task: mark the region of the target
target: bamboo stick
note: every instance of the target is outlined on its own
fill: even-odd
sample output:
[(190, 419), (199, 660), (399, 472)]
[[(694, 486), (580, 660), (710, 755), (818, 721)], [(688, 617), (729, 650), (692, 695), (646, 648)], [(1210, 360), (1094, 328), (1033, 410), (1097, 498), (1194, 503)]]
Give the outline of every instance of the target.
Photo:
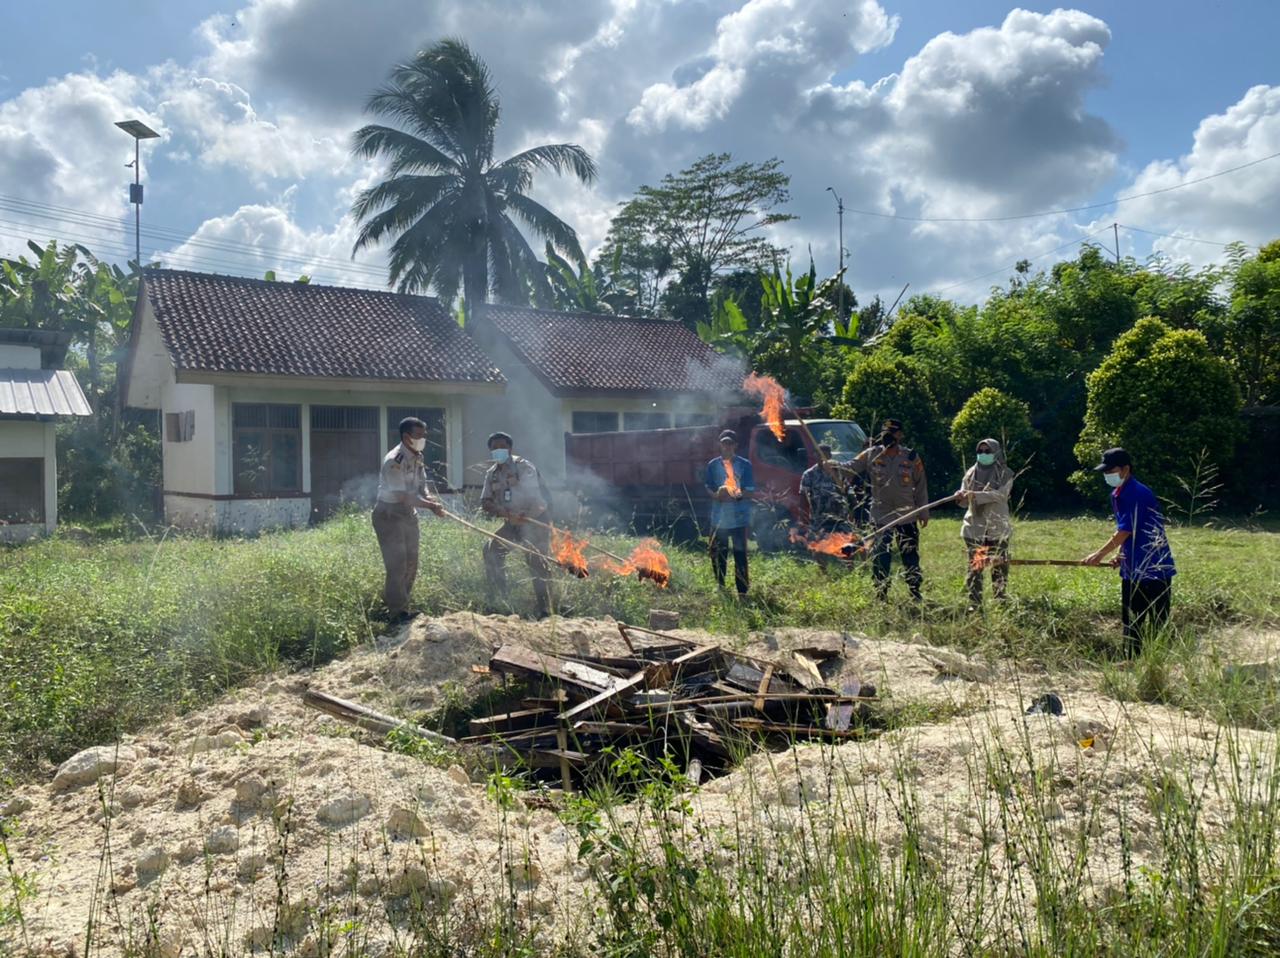
[[(632, 707), (656, 709), (678, 706), (733, 702), (754, 702), (758, 697), (757, 693), (745, 692), (674, 700), (633, 703)], [(876, 702), (881, 701), (873, 696), (847, 695), (820, 693), (771, 693), (764, 696), (765, 701), (811, 701), (832, 704), (848, 704), (860, 702)]]
[(383, 735), (399, 730), (442, 745), (456, 745), (458, 740), (358, 704), (312, 689), (306, 689), (302, 696), (304, 704), (340, 720)]
[(441, 516), (449, 519), (469, 529), (504, 545), (505, 546), (523, 551), (556, 565), (561, 565), (556, 559), (526, 545), (503, 538), (495, 533), (478, 526), (447, 510), (442, 510)]
[[(1024, 559), (1016, 558), (1000, 559), (995, 556), (984, 560), (984, 564), (994, 564), (1000, 561), (1007, 565), (1030, 566), (1055, 566), (1078, 567), (1093, 567), (1093, 564), (1087, 563), (1083, 560), (1053, 559)], [(1097, 563), (1098, 568), (1116, 568), (1113, 564), (1109, 562)]]

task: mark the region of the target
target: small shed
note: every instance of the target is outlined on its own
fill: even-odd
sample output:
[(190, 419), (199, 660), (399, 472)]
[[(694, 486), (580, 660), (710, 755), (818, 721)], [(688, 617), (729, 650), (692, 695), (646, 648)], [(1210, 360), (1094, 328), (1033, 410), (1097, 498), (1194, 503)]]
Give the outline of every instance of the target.
[(0, 541), (19, 541), (55, 531), (57, 519), (57, 488), (55, 426), (59, 418), (93, 415), (92, 411), (74, 375), (62, 367), (71, 338), (70, 332), (30, 329), (0, 329)]

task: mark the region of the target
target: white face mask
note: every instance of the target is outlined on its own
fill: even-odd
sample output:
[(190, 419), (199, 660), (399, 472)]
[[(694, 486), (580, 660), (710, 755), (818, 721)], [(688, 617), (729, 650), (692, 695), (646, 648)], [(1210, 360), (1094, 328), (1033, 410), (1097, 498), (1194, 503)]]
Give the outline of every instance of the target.
[(413, 451), (420, 452), (425, 448), (425, 437), (420, 438), (408, 438), (404, 440), (406, 446)]
[(1118, 488), (1124, 481), (1123, 477), (1118, 473), (1104, 473), (1104, 479), (1108, 485), (1113, 488)]
[(508, 461), (510, 456), (510, 450), (503, 448), (496, 448), (491, 451), (491, 457), (493, 461), (500, 463), (504, 463)]

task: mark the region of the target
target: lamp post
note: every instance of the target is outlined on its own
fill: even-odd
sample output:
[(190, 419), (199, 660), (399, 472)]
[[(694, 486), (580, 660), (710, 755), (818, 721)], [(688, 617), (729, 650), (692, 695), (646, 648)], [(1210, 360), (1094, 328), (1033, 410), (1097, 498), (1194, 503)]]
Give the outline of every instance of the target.
[(843, 309), (844, 303), (844, 294), (845, 283), (843, 277), (845, 249), (843, 245), (843, 200), (829, 185), (825, 190), (831, 192), (837, 203), (838, 225), (839, 284), (838, 293), (838, 312), (837, 317), (840, 322), (844, 321)]
[(136, 267), (140, 272), (142, 268), (140, 245), (140, 211), (143, 200), (143, 189), (140, 179), (140, 139), (156, 138), (161, 136), (141, 121), (135, 120), (118, 121), (115, 125), (133, 137), (135, 141), (135, 160), (133, 164), (135, 171), (135, 182), (130, 185), (130, 202), (135, 205), (135, 247)]

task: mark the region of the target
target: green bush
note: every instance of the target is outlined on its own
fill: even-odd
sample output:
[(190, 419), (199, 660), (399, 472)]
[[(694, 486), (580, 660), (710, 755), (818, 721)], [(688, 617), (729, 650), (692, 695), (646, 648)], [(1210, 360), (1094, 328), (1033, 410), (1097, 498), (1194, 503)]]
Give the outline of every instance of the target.
[[(973, 464), (976, 444), (986, 438), (995, 438), (1002, 443), (1009, 466), (1016, 472), (1028, 470), (1019, 477), (1018, 487), (1043, 492), (1052, 487), (1038, 461), (1042, 438), (1031, 425), (1029, 404), (992, 387), (985, 387), (972, 395), (961, 408), (952, 423), (950, 434), (951, 446), (959, 463), (964, 467)], [(1014, 502), (1020, 498), (1019, 490), (1015, 490)]]
[(1111, 353), (1087, 379), (1088, 396), (1084, 428), (1075, 449), (1078, 460), (1086, 469), (1072, 478), (1080, 489), (1097, 494), (1098, 480), (1087, 469), (1097, 463), (1104, 448), (1122, 445), (1133, 456), (1136, 471), (1159, 495), (1174, 496), (1208, 456), (1212, 463), (1225, 464), (1231, 460), (1239, 431), (1240, 394), (1227, 361), (1213, 354), (1202, 332), (1170, 329), (1158, 319), (1146, 318), (1117, 339)]
[(890, 351), (878, 351), (862, 358), (852, 369), (845, 383), (841, 404), (833, 411), (837, 417), (854, 419), (873, 436), (877, 435), (885, 417), (894, 417), (902, 420), (905, 430), (905, 443), (916, 450), (924, 458), (931, 484), (936, 488), (944, 488), (946, 483), (959, 481), (947, 436), (947, 424), (918, 365), (909, 358)]

